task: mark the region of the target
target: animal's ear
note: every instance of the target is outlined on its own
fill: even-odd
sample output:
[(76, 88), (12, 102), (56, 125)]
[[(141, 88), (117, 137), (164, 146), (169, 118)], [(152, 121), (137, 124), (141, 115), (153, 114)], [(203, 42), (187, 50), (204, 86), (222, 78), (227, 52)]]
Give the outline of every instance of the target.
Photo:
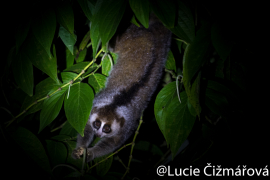
[(97, 107), (93, 107), (91, 111), (91, 115), (92, 114), (97, 112)]
[(125, 120), (122, 116), (120, 119), (120, 126), (123, 127), (125, 122)]

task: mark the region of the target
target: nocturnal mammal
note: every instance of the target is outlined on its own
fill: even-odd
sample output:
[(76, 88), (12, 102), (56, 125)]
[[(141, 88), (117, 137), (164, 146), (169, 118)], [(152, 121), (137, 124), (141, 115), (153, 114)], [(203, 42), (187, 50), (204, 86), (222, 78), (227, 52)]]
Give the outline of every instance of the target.
[[(138, 125), (138, 121), (142, 112), (147, 106), (160, 80), (167, 57), (171, 40), (171, 32), (159, 21), (157, 17), (152, 14), (149, 20), (149, 28), (147, 29), (142, 26), (138, 27), (132, 23), (123, 34), (117, 37), (113, 49), (114, 52), (118, 54), (117, 62), (111, 71), (107, 80), (105, 88), (95, 96), (91, 112), (84, 131), (84, 137), (78, 134), (77, 141), (77, 146), (71, 156), (77, 160), (83, 154), (83, 150), (87, 148), (87, 160), (88, 162), (98, 157), (111, 153), (122, 145), (134, 132)], [(101, 138), (93, 147), (88, 147), (95, 135)]]

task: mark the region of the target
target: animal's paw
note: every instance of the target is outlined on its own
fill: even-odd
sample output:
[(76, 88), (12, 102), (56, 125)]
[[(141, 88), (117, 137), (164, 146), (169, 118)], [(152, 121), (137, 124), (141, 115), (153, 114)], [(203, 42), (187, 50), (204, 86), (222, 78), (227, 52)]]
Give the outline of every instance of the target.
[(72, 154), (72, 158), (77, 159), (79, 159), (82, 154), (83, 156), (84, 148), (83, 147), (79, 147), (77, 148), (74, 150), (73, 150)]
[(93, 160), (94, 159), (94, 155), (92, 151), (91, 152), (91, 148), (88, 148), (87, 151), (87, 162), (89, 162)]

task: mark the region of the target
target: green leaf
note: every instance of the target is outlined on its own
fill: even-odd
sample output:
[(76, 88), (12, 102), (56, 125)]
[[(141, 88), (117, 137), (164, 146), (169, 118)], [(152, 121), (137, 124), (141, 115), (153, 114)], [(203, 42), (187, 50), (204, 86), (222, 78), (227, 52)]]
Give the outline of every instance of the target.
[(201, 109), (200, 102), (200, 97), (199, 99), (200, 91), (200, 85), (201, 73), (199, 72), (196, 78), (193, 83), (189, 86), (185, 86), (186, 93), (187, 93), (190, 104), (192, 105), (196, 112), (196, 113), (199, 117), (200, 118)]
[(24, 51), (22, 51), (22, 52), (18, 54), (14, 62), (13, 63), (13, 74), (16, 82), (23, 91), (30, 96), (33, 96), (33, 88), (34, 84), (33, 75), (33, 68), (32, 64)]
[[(72, 66), (64, 70), (64, 72), (74, 72), (79, 74), (90, 62), (88, 61), (84, 61), (86, 62), (82, 62), (75, 64)], [(93, 64), (88, 68), (87, 73), (90, 68), (92, 72), (95, 68), (96, 70), (97, 64), (93, 63), (95, 64)]]
[(27, 44), (26, 48), (27, 54), (29, 58), (33, 65), (51, 77), (54, 81), (58, 83), (59, 81), (57, 75), (57, 68), (56, 55), (53, 55), (56, 57), (49, 58), (49, 57), (45, 50), (42, 46), (33, 35), (32, 37), (31, 35), (30, 40)]
[(98, 0), (96, 4), (94, 9), (93, 12), (92, 22), (90, 24), (90, 36), (92, 44), (93, 54), (93, 59), (96, 56), (97, 50), (101, 42), (99, 30), (99, 24), (98, 13), (102, 3), (103, 3), (103, 0)]
[(137, 18), (144, 27), (147, 28), (149, 27), (149, 14), (150, 10), (149, 5), (149, 1), (147, 0), (129, 0), (129, 2), (130, 6)]
[[(113, 156), (110, 157), (110, 158), (105, 161), (101, 163), (97, 166), (96, 167), (96, 171), (99, 176), (103, 176), (106, 175), (106, 174), (109, 170), (112, 164), (113, 158)], [(94, 159), (94, 162), (97, 163), (102, 160), (107, 158), (108, 156), (112, 154), (111, 152), (110, 154), (97, 158)]]
[(169, 104), (170, 104), (173, 99), (173, 98), (177, 96), (176, 87), (176, 82), (171, 82), (162, 89), (157, 96), (155, 101), (154, 108), (155, 115), (157, 123), (167, 142), (168, 144), (169, 142), (167, 138), (169, 137), (165, 136), (167, 130), (165, 125), (166, 119), (165, 113), (168, 109)]
[(157, 155), (162, 156), (163, 154), (163, 153), (159, 147), (154, 144), (152, 144), (146, 141), (139, 141), (138, 143), (137, 141), (134, 147), (134, 149), (136, 149), (144, 151), (148, 151), (152, 153), (153, 155)]
[(107, 55), (103, 60), (102, 63), (102, 74), (107, 75), (105, 76), (109, 76), (109, 72), (110, 72), (112, 68), (112, 65), (113, 61), (112, 63)]
[(72, 127), (68, 121), (67, 120), (64, 126), (63, 126), (59, 134), (62, 135), (67, 135), (71, 137), (77, 137), (77, 133), (78, 134), (76, 130)]
[[(83, 77), (87, 75), (98, 68), (98, 65), (95, 63), (94, 62), (82, 76)], [(100, 67), (100, 66), (99, 65), (99, 67)]]
[(45, 171), (50, 174), (52, 174), (50, 165), (49, 160), (47, 156), (44, 148), (42, 144), (39, 140), (33, 133), (26, 129), (22, 127), (18, 127), (11, 135), (12, 137), (15, 141), (29, 156), (30, 157)]
[(192, 43), (187, 45), (186, 49), (185, 49), (183, 61), (183, 81), (185, 88), (187, 94), (190, 102), (195, 109), (198, 116), (200, 115), (201, 109), (199, 101), (200, 77), (201, 77), (200, 72), (200, 70), (204, 64), (209, 50), (210, 40), (210, 28), (209, 24), (204, 24), (198, 32), (196, 37)]
[(77, 55), (75, 59), (77, 63), (84, 61), (87, 53), (87, 49), (85, 49), (81, 51), (78, 51), (78, 57)]
[(67, 47), (66, 49), (66, 67), (68, 68), (72, 66), (74, 62), (74, 56)]
[(180, 54), (182, 51), (182, 47), (181, 49), (183, 42), (182, 42), (178, 40), (174, 42), (178, 43), (177, 44), (177, 46)]
[(171, 51), (169, 51), (167, 58), (167, 59), (166, 63), (165, 68), (169, 70), (174, 70), (172, 71), (176, 72), (176, 68), (175, 61), (174, 57)]
[(84, 83), (80, 83), (78, 84), (72, 85), (70, 89), (69, 98), (65, 100), (64, 105), (65, 113), (69, 123), (72, 125), (81, 136), (84, 136), (84, 129), (89, 117), (92, 106), (92, 102), (94, 98), (94, 94), (90, 86)]
[(67, 88), (65, 88), (60, 91), (57, 92), (50, 97), (46, 99), (45, 100), (43, 104), (42, 109), (40, 115), (40, 124), (39, 133), (48, 125), (57, 117), (61, 109), (65, 95)]
[[(57, 90), (61, 85), (61, 84), (55, 82), (51, 77), (48, 78), (40, 82), (36, 85), (35, 91), (35, 95), (31, 97), (28, 97), (28, 95), (26, 99), (25, 99), (21, 108), (21, 112), (22, 111), (37, 100), (42, 98), (46, 96), (50, 92)], [(30, 114), (36, 112), (42, 108), (43, 102), (43, 101), (35, 105), (30, 108), (27, 112), (27, 114)]]
[(59, 31), (59, 35), (61, 39), (67, 48), (68, 48), (72, 55), (73, 55), (74, 48), (75, 42), (76, 44), (77, 36), (74, 34), (72, 34), (66, 30), (63, 26), (60, 26)]
[(61, 6), (57, 8), (57, 19), (61, 25), (62, 26), (73, 36), (74, 34), (74, 16), (73, 12), (72, 7), (68, 1), (65, 1), (65, 2), (61, 4)]
[(91, 9), (92, 8), (88, 7), (92, 5), (93, 7), (93, 4), (87, 0), (78, 0), (79, 3), (85, 15), (88, 19), (90, 21), (92, 21), (92, 14)]
[(183, 71), (184, 79), (187, 83), (191, 83), (192, 78), (194, 78), (195, 74), (198, 73), (201, 68), (205, 62), (206, 61), (206, 57), (210, 43), (210, 27), (208, 24), (204, 24), (201, 28), (197, 33), (197, 35), (193, 42), (186, 47), (183, 60)]
[(107, 75), (105, 76), (109, 76), (109, 74), (111, 70), (113, 67), (112, 67), (112, 63), (113, 63), (114, 64), (118, 63), (117, 62), (118, 54), (110, 52), (112, 58), (112, 60), (113, 62), (111, 62), (110, 58), (109, 57), (110, 55), (106, 56), (103, 60), (101, 64), (102, 64), (102, 74)]
[(165, 0), (153, 0), (155, 1), (151, 1), (151, 6), (153, 10), (156, 15), (161, 21), (163, 23), (169, 28), (173, 28), (174, 26), (175, 16), (176, 10), (175, 6), (176, 7), (173, 1), (174, 0), (169, 0), (163, 1)]
[(105, 76), (101, 74), (96, 73), (94, 74), (90, 76), (89, 75), (88, 81), (89, 85), (90, 85), (94, 88), (95, 94), (99, 92), (99, 91), (105, 87), (106, 81), (106, 76)]
[(180, 1), (178, 1), (179, 5), (178, 6), (178, 21), (177, 25), (173, 28), (171, 30), (173, 33), (186, 42), (189, 43), (193, 42), (193, 41), (195, 37), (195, 29), (194, 22), (191, 10), (187, 7), (186, 7), (184, 3)]
[(32, 16), (27, 15), (27, 18), (23, 19), (25, 20), (17, 23), (19, 23), (17, 31), (15, 35), (16, 43), (16, 53), (20, 52), (19, 51), (20, 46), (22, 45), (26, 38), (28, 34), (30, 27), (32, 19)]
[(67, 156), (67, 149), (63, 143), (55, 141), (50, 140), (46, 140), (47, 146), (47, 150), (53, 167), (59, 164), (64, 164)]
[(67, 84), (68, 83), (76, 77), (77, 77), (77, 74), (70, 72), (63, 72), (62, 74), (61, 72), (62, 81), (63, 79), (63, 84)]
[(87, 45), (90, 40), (90, 31), (88, 31), (81, 42), (79, 47), (79, 51), (81, 51), (85, 49)]
[(100, 8), (97, 14), (97, 16), (95, 16), (95, 21), (94, 19), (93, 23), (99, 23), (98, 27), (101, 39), (103, 44), (106, 44), (112, 37), (115, 33), (120, 22), (125, 11), (126, 1), (127, 0), (105, 0), (107, 1), (102, 1)]
[(181, 101), (181, 105), (176, 92), (176, 83), (172, 82), (164, 87), (159, 93), (156, 99), (154, 107), (156, 120), (160, 129), (164, 136), (167, 142), (171, 149), (173, 158), (175, 156), (178, 150), (189, 134), (192, 128), (195, 121), (195, 117), (190, 114), (187, 104), (187, 96), (185, 92), (180, 92)]
[(67, 135), (60, 134), (52, 137), (50, 138), (53, 140), (64, 142), (71, 140), (73, 139), (71, 137)]
[(35, 94), (36, 92), (37, 97), (45, 97), (50, 91), (54, 91), (60, 87), (62, 85), (59, 83), (57, 83), (50, 78), (46, 78), (46, 79), (38, 83), (35, 89)]
[(137, 21), (134, 15), (133, 14), (131, 21), (129, 21), (138, 27), (140, 27), (140, 25)]
[(174, 158), (178, 150), (182, 144), (186, 139), (190, 133), (191, 131), (196, 118), (190, 114), (187, 104), (187, 96), (185, 92), (181, 92), (183, 93), (180, 93), (181, 101), (181, 105), (178, 99), (178, 97), (173, 98), (169, 105), (167, 110), (165, 113), (166, 118), (165, 127), (166, 130), (165, 133), (169, 142), (171, 151), (172, 153), (172, 158)]
[(92, 44), (93, 54), (92, 53), (93, 58), (96, 56), (98, 48), (101, 42), (99, 31), (97, 22), (96, 24), (91, 23), (90, 35)]
[(110, 52), (110, 54), (113, 60), (113, 64), (116, 64), (117, 63), (118, 55), (117, 53)]
[(230, 33), (228, 33), (229, 30), (225, 27), (223, 27), (217, 24), (213, 24), (212, 28), (211, 29), (211, 39), (214, 47), (221, 58), (225, 61), (229, 55), (233, 46), (232, 42), (230, 39)]
[(42, 11), (39, 13), (35, 15), (37, 15), (37, 19), (33, 24), (32, 28), (33, 32), (34, 35), (37, 40), (45, 50), (49, 57), (50, 58), (52, 58), (51, 54), (50, 49), (55, 32), (56, 26), (56, 19), (54, 11), (49, 9), (50, 10)]
[(205, 103), (210, 110), (218, 115), (220, 115), (224, 117), (226, 117), (228, 105), (228, 102), (225, 96), (222, 94), (214, 90), (207, 88), (206, 91), (205, 95), (206, 95)]
[(187, 104), (189, 111), (192, 116), (196, 117), (197, 113), (196, 111), (190, 102), (188, 98)]

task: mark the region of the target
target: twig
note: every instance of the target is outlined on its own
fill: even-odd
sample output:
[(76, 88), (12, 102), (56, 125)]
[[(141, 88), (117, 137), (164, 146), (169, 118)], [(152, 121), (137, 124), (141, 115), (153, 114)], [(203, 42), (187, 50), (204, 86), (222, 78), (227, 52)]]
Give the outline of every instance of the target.
[(138, 127), (136, 131), (133, 139), (132, 146), (129, 159), (128, 166), (127, 166), (125, 174), (123, 175), (121, 179), (124, 179), (125, 175), (129, 172), (130, 168), (130, 165), (132, 157), (133, 150), (135, 143), (136, 138), (139, 132), (140, 127), (143, 121), (142, 119), (142, 115), (138, 126)]

